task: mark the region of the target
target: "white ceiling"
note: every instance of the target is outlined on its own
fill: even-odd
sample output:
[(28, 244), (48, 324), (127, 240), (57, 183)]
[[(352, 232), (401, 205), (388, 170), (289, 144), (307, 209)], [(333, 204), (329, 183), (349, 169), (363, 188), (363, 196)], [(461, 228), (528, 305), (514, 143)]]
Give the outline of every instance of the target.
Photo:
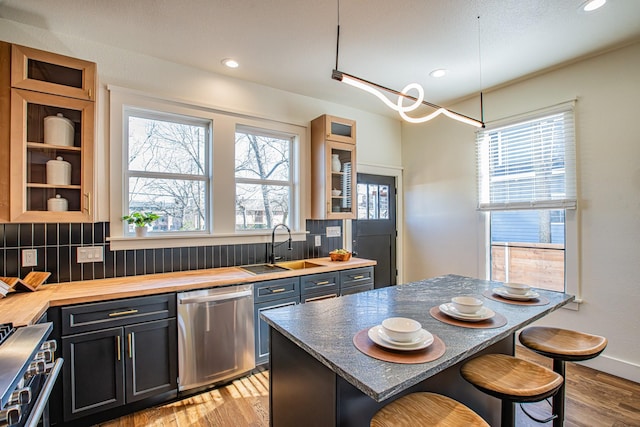
[[(341, 28), (339, 66), (341, 70), (397, 90), (414, 81), (424, 85), (427, 101), (443, 104), (545, 69), (640, 38), (640, 0), (609, 0), (603, 8), (588, 14), (578, 8), (584, 0), (340, 0), (340, 20)], [(374, 97), (330, 79), (336, 56), (337, 0), (0, 0), (0, 17), (60, 33), (76, 36), (289, 91), (377, 112), (385, 111)], [(240, 62), (240, 68), (233, 70), (222, 67), (220, 60), (231, 56)], [(437, 68), (447, 68), (450, 74), (440, 80), (427, 75)]]

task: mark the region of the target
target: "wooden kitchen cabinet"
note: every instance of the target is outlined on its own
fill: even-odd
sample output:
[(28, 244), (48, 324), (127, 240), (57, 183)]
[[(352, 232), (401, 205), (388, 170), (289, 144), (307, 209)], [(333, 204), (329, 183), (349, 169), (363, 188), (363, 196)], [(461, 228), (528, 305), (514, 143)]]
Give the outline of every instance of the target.
[(312, 120), (311, 125), (312, 201), (312, 219), (356, 219), (356, 156), (355, 121), (337, 118), (332, 116), (324, 115)]
[(96, 71), (97, 67), (95, 63), (79, 59), (14, 44), (12, 48), (11, 87), (58, 95), (71, 98), (95, 101), (96, 83)]
[[(3, 209), (3, 199), (0, 197), (0, 221), (21, 222), (89, 222), (93, 220), (94, 201), (92, 197), (94, 185), (93, 176), (95, 121), (95, 81), (96, 65), (90, 62), (11, 44), (10, 88), (3, 87), (0, 94), (10, 94), (10, 109), (3, 111), (1, 121), (10, 124), (9, 139), (0, 141), (0, 161), (9, 171), (9, 206)], [(62, 143), (58, 135), (45, 139), (45, 117), (55, 117), (59, 114), (70, 124), (70, 141)], [(71, 165), (71, 182), (50, 182), (47, 177), (47, 162), (59, 158)], [(65, 211), (49, 210), (48, 199), (55, 199), (57, 195), (66, 200), (69, 208)], [(4, 103), (4, 95), (0, 95), (0, 103)], [(3, 75), (8, 68), (3, 64)], [(0, 83), (6, 85), (6, 76)]]
[(51, 313), (52, 319), (60, 319), (62, 356), (64, 360), (62, 396), (51, 401), (62, 403), (63, 423), (101, 414), (106, 411), (171, 392), (177, 395), (177, 339), (176, 302), (174, 294), (159, 295), (63, 307), (59, 309), (59, 314)]

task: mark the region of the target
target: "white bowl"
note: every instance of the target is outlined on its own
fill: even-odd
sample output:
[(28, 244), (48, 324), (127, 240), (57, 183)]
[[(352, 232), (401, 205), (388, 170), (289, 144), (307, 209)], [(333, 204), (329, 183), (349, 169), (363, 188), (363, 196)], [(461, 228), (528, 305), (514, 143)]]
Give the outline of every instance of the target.
[(332, 196), (336, 196), (334, 197), (340, 196), (341, 192), (341, 190), (331, 190), (331, 192)]
[(382, 325), (383, 332), (391, 339), (398, 342), (409, 342), (415, 339), (422, 327), (420, 323), (412, 319), (399, 317), (393, 317), (383, 320)]
[(477, 297), (471, 296), (458, 296), (451, 299), (454, 308), (461, 313), (466, 314), (475, 314), (481, 309), (483, 305), (483, 301)]
[(527, 294), (530, 290), (531, 288), (529, 285), (516, 283), (504, 283), (504, 287), (507, 289), (508, 293), (515, 295), (523, 295)]

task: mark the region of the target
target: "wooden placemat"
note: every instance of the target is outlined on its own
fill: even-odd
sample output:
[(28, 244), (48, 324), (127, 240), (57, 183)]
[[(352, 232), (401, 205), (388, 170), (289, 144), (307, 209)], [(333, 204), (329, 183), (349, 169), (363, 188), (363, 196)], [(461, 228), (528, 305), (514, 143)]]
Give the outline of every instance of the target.
[(356, 348), (363, 353), (371, 357), (384, 361), (402, 364), (415, 364), (433, 361), (439, 358), (445, 353), (446, 347), (444, 343), (438, 336), (434, 335), (434, 342), (426, 348), (421, 350), (407, 351), (397, 351), (382, 347), (376, 344), (368, 337), (369, 327), (360, 331), (354, 336), (353, 341)]
[(540, 296), (534, 299), (521, 301), (519, 300), (513, 300), (506, 298), (504, 298), (496, 294), (494, 294), (492, 290), (485, 290), (482, 295), (490, 299), (500, 302), (517, 305), (540, 306), (549, 304), (550, 302), (546, 297)]
[(455, 319), (446, 315), (440, 311), (439, 306), (434, 306), (429, 311), (430, 315), (441, 322), (456, 326), (459, 326), (469, 328), (496, 328), (501, 327), (507, 324), (507, 319), (503, 315), (496, 313), (492, 318), (477, 322), (469, 322)]

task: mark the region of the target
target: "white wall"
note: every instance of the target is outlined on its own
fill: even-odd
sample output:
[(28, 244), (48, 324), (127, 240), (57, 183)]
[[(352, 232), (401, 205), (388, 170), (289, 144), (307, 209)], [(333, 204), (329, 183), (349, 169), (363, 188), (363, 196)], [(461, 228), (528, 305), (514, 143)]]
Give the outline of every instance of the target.
[(171, 99), (183, 100), (228, 111), (242, 113), (293, 124), (308, 126), (313, 118), (325, 113), (357, 120), (357, 149), (358, 163), (363, 163), (397, 167), (401, 167), (401, 127), (399, 121), (372, 113), (239, 80), (105, 45), (40, 29), (0, 18), (0, 40), (6, 41), (91, 61), (97, 62), (100, 87), (98, 103), (97, 156), (98, 182), (103, 184), (98, 190), (100, 219), (105, 220), (108, 215), (108, 180), (104, 179), (110, 169), (107, 160), (109, 150), (107, 85), (116, 85)]
[[(632, 45), (549, 72), (485, 94), (485, 120), (490, 121), (534, 110), (576, 98), (576, 119), (579, 197), (578, 223), (579, 255), (579, 296), (584, 300), (578, 311), (560, 310), (545, 318), (542, 323), (604, 335), (610, 340), (604, 355), (585, 363), (604, 371), (640, 382), (640, 179), (640, 142), (636, 127), (639, 119), (640, 79), (640, 42)], [(421, 126), (403, 125), (403, 154), (405, 173), (405, 255), (405, 279), (410, 280), (450, 273), (482, 277), (484, 270), (484, 232), (481, 214), (476, 213), (474, 129), (445, 119)], [(474, 99), (452, 108), (473, 115), (479, 101)]]

